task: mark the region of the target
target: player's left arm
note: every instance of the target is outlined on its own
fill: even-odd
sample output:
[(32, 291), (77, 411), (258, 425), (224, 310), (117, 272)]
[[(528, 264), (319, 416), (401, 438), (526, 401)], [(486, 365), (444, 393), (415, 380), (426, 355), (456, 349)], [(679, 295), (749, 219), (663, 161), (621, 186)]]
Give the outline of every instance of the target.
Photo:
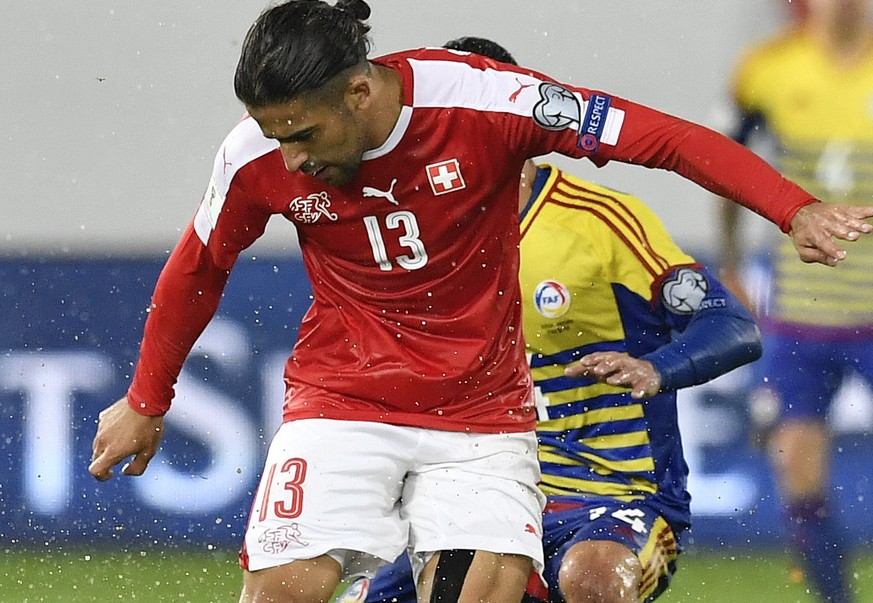
[(624, 100), (627, 114), (619, 144), (608, 149), (613, 159), (674, 171), (716, 194), (744, 206), (773, 222), (791, 237), (801, 261), (810, 263), (815, 262), (833, 266), (846, 257), (846, 250), (833, 239), (853, 241), (863, 234), (873, 232), (873, 225), (865, 221), (873, 216), (873, 206), (854, 206), (821, 202), (792, 181), (786, 179), (764, 160), (741, 144), (711, 129)]
[(760, 157), (739, 143), (709, 128), (603, 92), (565, 86), (556, 82), (545, 82), (538, 86), (532, 86), (520, 95), (531, 112), (519, 121), (520, 113), (515, 114), (514, 124), (506, 128), (508, 146), (518, 143), (530, 151), (529, 157), (555, 152), (578, 158), (586, 157), (600, 167), (613, 160), (673, 171), (711, 192), (741, 205), (770, 220), (791, 237), (802, 261), (834, 265), (845, 257), (845, 251), (834, 239), (853, 241), (863, 234), (873, 232), (873, 226), (866, 221), (873, 216), (873, 206), (859, 207), (822, 203), (795, 183), (787, 179)]
[(754, 319), (740, 302), (707, 270), (699, 266), (674, 267), (661, 282), (655, 302), (666, 323), (675, 333), (671, 342), (652, 352), (637, 358), (618, 352), (599, 352), (587, 355), (566, 370), (567, 376), (595, 378), (605, 383), (630, 388), (635, 398), (648, 398), (659, 392), (675, 390), (706, 382), (759, 358), (762, 351), (760, 334)]

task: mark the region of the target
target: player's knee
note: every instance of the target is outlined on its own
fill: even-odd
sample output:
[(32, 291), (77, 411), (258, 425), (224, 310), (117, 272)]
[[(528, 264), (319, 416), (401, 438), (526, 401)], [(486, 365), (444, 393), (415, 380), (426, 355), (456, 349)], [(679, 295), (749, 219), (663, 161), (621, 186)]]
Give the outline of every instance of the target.
[(642, 573), (642, 567), (636, 555), (626, 547), (618, 543), (607, 541), (590, 541), (578, 543), (571, 548), (564, 557), (559, 573), (559, 586), (564, 597), (568, 603), (596, 602), (601, 603), (637, 603)]

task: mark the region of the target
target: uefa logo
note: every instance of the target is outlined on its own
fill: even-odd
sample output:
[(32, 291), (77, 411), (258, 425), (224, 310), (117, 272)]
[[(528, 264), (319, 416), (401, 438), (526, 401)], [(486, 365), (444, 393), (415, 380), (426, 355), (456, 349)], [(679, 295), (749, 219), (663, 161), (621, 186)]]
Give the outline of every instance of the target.
[(547, 318), (553, 319), (562, 316), (568, 312), (571, 302), (571, 298), (570, 293), (564, 285), (556, 281), (548, 280), (540, 283), (536, 288), (533, 295), (535, 307), (540, 314)]

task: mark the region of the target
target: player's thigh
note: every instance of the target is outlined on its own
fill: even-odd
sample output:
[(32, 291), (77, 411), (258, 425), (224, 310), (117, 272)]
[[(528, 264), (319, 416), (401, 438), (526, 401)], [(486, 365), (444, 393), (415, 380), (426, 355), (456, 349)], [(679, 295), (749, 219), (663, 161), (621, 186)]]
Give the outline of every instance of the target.
[(416, 574), (429, 553), (445, 550), (478, 550), (526, 556), (532, 559), (539, 570), (542, 566), (542, 548), (540, 540), (544, 498), (537, 486), (540, 477), (537, 455), (537, 442), (533, 433), (505, 434), (478, 434), (430, 432), (419, 458), (425, 459), (408, 476), (404, 487), (402, 512), (410, 526), (410, 543), (414, 553), (413, 564)]
[[(373, 579), (369, 580), (362, 578), (348, 588), (337, 603), (355, 602), (364, 600), (368, 603), (415, 603), (418, 599), (411, 565), (408, 556), (403, 554), (392, 564), (381, 568)], [(441, 577), (442, 580), (454, 580), (467, 581), (467, 573), (472, 574), (470, 582), (471, 593), (478, 589), (477, 584), (484, 580), (490, 580), (491, 574), (487, 571), (494, 568), (494, 563), (518, 565), (518, 569), (510, 575), (502, 574), (499, 582), (515, 591), (522, 586), (521, 581), (528, 582), (533, 564), (530, 559), (518, 556), (487, 554), (480, 551), (476, 560), (471, 562), (469, 569), (460, 571), (462, 575)], [(436, 566), (441, 558), (441, 553), (435, 553), (422, 571), (419, 579), (423, 586), (421, 596), (424, 601), (430, 600)], [(500, 601), (507, 599), (512, 595), (496, 594)]]
[(434, 600), (463, 603), (520, 601), (532, 572), (533, 562), (528, 556), (497, 553), (480, 550), (473, 555), (471, 551), (441, 551), (430, 557), (419, 576), (417, 589), (419, 603), (427, 603)]
[[(605, 497), (582, 502), (561, 504), (559, 511), (547, 511), (544, 518), (544, 544), (546, 559), (545, 575), (553, 598), (557, 596), (557, 585), (568, 580), (568, 572), (586, 570), (586, 564), (597, 563), (601, 570), (614, 563), (622, 564), (640, 577), (638, 586), (641, 600), (656, 597), (667, 588), (675, 570), (675, 562), (680, 550), (673, 530), (657, 510), (643, 503), (623, 502)], [(636, 574), (635, 564), (626, 557), (626, 551), (637, 557), (640, 574)]]
[(377, 423), (307, 419), (282, 424), (270, 447), (261, 481), (252, 505), (241, 558), (242, 568), (254, 571), (287, 564), (293, 561), (329, 555), (350, 573), (369, 574), (385, 561), (395, 559), (405, 548), (408, 533), (406, 522), (399, 516), (398, 503), (404, 477), (407, 470), (410, 429)]
[(339, 584), (342, 570), (338, 562), (326, 555), (312, 559), (298, 560), (283, 565), (252, 572), (244, 571), (243, 591), (239, 603), (260, 603), (268, 601), (281, 601), (285, 603), (318, 603), (328, 601)]

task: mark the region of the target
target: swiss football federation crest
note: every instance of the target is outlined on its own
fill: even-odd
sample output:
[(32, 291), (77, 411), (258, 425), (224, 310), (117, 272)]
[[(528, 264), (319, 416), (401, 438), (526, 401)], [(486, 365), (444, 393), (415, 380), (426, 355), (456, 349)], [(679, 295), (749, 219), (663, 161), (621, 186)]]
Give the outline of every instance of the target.
[(461, 172), (458, 160), (455, 158), (426, 166), (427, 175), (434, 195), (440, 195), (459, 190), (464, 189), (466, 185)]
[(306, 547), (309, 543), (301, 539), (301, 533), (297, 523), (292, 523), (288, 525), (270, 529), (266, 531), (258, 538), (258, 542), (262, 545), (264, 552), (270, 554), (279, 554), (285, 551), (289, 546), (294, 545)]
[(337, 214), (330, 211), (331, 201), (329, 194), (325, 191), (316, 193), (312, 193), (304, 197), (297, 197), (289, 203), (289, 209), (291, 213), (291, 217), (296, 221), (308, 224), (315, 223), (323, 216), (332, 221), (336, 221), (338, 218)]

